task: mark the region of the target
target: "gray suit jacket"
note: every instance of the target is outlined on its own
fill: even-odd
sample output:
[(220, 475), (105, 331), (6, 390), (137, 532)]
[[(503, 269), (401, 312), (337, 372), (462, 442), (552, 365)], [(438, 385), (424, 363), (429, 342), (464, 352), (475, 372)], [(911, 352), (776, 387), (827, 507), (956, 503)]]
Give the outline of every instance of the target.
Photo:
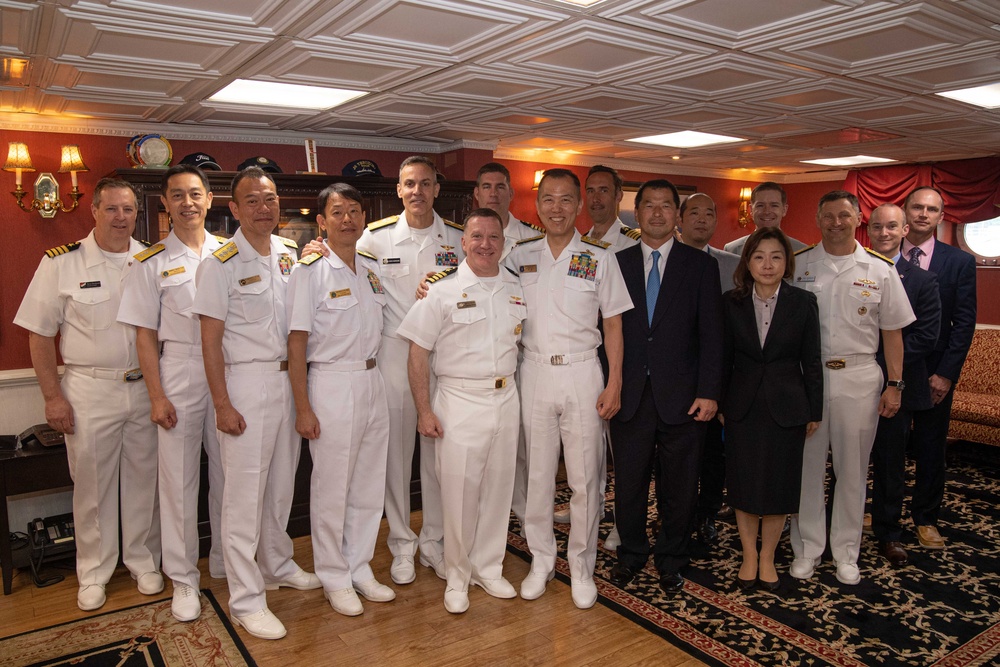
[[(742, 254), (743, 248), (750, 235), (745, 236), (730, 242), (724, 246), (724, 251), (738, 255)], [(788, 236), (788, 238), (794, 253), (808, 245), (792, 237)]]
[(723, 294), (724, 292), (734, 289), (733, 276), (740, 260), (740, 256), (735, 254), (714, 248), (710, 246), (706, 246), (706, 250), (709, 255), (717, 260), (719, 268), (721, 286)]

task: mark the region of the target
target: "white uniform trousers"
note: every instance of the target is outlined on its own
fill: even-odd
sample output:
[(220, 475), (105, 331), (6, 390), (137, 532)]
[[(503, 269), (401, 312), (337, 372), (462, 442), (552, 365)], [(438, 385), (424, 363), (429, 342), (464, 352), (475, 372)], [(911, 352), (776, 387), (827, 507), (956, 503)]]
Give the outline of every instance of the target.
[(294, 406), (287, 372), (274, 370), (256, 370), (236, 365), (226, 371), (228, 392), (233, 405), (247, 423), (243, 434), (234, 437), (217, 430), (225, 473), (222, 514), (223, 549), (230, 596), (229, 606), (233, 616), (249, 615), (266, 608), (265, 583), (280, 581), (296, 574), (300, 568), (293, 562), (293, 544), (286, 531), (294, 488), (294, 479), (299, 460), (301, 441), (294, 427)]
[(567, 549), (567, 557), (572, 577), (578, 579), (592, 577), (595, 565), (598, 531), (604, 507), (603, 489), (606, 479), (606, 466), (603, 424), (595, 406), (603, 387), (603, 376), (597, 357), (567, 365), (551, 365), (525, 360), (521, 367), (522, 419), (526, 436), (528, 475), (525, 536), (532, 554), (532, 573), (546, 573), (555, 569), (556, 543), (552, 527), (556, 478), (561, 440), (563, 447), (567, 481), (572, 491), (570, 506), (571, 526)]
[(518, 393), (513, 381), (504, 388), (468, 388), (461, 380), (439, 379), (434, 400), (434, 411), (443, 426), (444, 436), (437, 441), (437, 464), (444, 510), (444, 559), (448, 587), (462, 591), (467, 590), (472, 574), (488, 581), (502, 577), (502, 564), (505, 554), (515, 467), (519, 417)]
[(200, 346), (166, 342), (160, 362), (161, 382), (166, 396), (173, 405), (177, 416), (177, 424), (170, 430), (157, 426), (158, 439), (159, 501), (163, 547), (162, 554), (163, 572), (176, 584), (183, 584), (200, 589), (199, 557), (198, 502), (201, 473), (201, 452), (204, 445), (208, 460), (209, 488), (208, 503), (212, 540), (209, 568), (216, 573), (224, 570), (221, 535), (221, 513), (224, 476), (216, 431), (215, 414), (206, 378)]
[(383, 378), (377, 369), (344, 372), (311, 367), (308, 376), (308, 389), (312, 405), (320, 425), (320, 437), (309, 444), (313, 463), (310, 496), (310, 515), (315, 571), (327, 592), (351, 588), (353, 583), (367, 582), (375, 577), (369, 564), (373, 556), (378, 535), (384, 503), (386, 457), (389, 437), (389, 426)]
[[(384, 335), (377, 359), (385, 384), (389, 418), (389, 443), (386, 467), (385, 512), (389, 527), (387, 543), (393, 556), (403, 555), (414, 556), (418, 545), (418, 537), (410, 527), (410, 491), (412, 463), (415, 446), (417, 416), (409, 384), (407, 368), (409, 349), (409, 341)], [(438, 561), (443, 555), (443, 535), (441, 493), (435, 468), (435, 440), (421, 437), (420, 458), (420, 475), (422, 514), (422, 526), (419, 537), (419, 550), (432, 562)], [(431, 372), (431, 391), (433, 395), (435, 379)]]
[[(517, 450), (511, 509), (523, 528), (525, 521), (525, 512), (527, 493), (527, 453), (524, 429), (519, 419)], [(515, 386), (521, 386), (520, 375), (520, 368), (515, 373)], [(519, 367), (523, 361), (519, 359)]]
[(74, 482), (73, 505), (77, 555), (77, 573), (79, 585), (107, 584), (116, 568), (119, 555), (119, 510), (121, 517), (122, 561), (134, 576), (159, 570), (161, 542), (157, 493), (157, 451), (156, 428), (149, 418), (150, 405), (146, 388), (142, 381), (126, 383), (120, 379), (99, 379), (85, 375), (86, 369), (67, 368), (61, 383), (63, 392), (73, 409), (76, 433), (66, 436), (69, 469)]
[(824, 486), (828, 452), (832, 452), (833, 469), (836, 479), (830, 528), (830, 546), (833, 557), (839, 563), (857, 564), (861, 544), (868, 466), (878, 422), (878, 407), (883, 381), (881, 370), (873, 359), (869, 362), (836, 370), (824, 369), (824, 406), (822, 422), (816, 432), (805, 441), (799, 512), (791, 521), (791, 543), (795, 557), (815, 559), (822, 556), (826, 542), (826, 514)]

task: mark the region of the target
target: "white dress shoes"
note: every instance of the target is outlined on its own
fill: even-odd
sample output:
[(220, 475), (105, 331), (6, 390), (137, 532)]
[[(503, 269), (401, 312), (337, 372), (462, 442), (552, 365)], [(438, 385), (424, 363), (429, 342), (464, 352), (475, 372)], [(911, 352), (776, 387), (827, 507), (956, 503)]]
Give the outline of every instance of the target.
[(98, 609), (104, 605), (106, 601), (105, 586), (98, 584), (92, 584), (90, 585), (80, 586), (78, 592), (78, 607), (84, 611), (92, 611)]
[(546, 573), (539, 573), (532, 571), (525, 578), (521, 583), (520, 592), (521, 599), (532, 600), (539, 598), (545, 591), (547, 582), (554, 578), (554, 572), (550, 571)]
[(159, 572), (146, 572), (137, 577), (133, 576), (136, 579), (138, 591), (145, 595), (155, 595), (163, 591), (164, 587), (164, 580), (162, 576)]
[(413, 556), (409, 555), (396, 555), (393, 560), (390, 570), (390, 574), (392, 581), (398, 585), (403, 585), (411, 583), (415, 580), (415, 572)]
[(513, 586), (503, 577), (496, 579), (481, 579), (475, 576), (471, 578), (471, 583), (480, 587), (489, 595), (496, 598), (505, 599), (515, 598), (517, 593)]
[(171, 606), (171, 612), (175, 619), (181, 622), (189, 622), (195, 620), (200, 616), (201, 611), (200, 592), (188, 585), (175, 583), (173, 587), (173, 592)]
[(559, 510), (555, 510), (553, 514), (553, 519), (555, 523), (564, 524), (569, 524), (571, 521), (570, 514), (570, 510), (569, 506)]
[(433, 560), (421, 553), (419, 557), (419, 563), (425, 567), (431, 568), (440, 579), (447, 580), (446, 572), (443, 560), (443, 558)]
[(861, 577), (859, 569), (857, 565), (852, 563), (837, 563), (836, 578), (840, 583), (847, 585), (856, 585), (861, 581)]
[(448, 587), (444, 595), (444, 605), (447, 611), (453, 614), (457, 614), (464, 613), (469, 607), (469, 600), (467, 591), (461, 591)]
[(584, 579), (572, 579), (571, 586), (572, 599), (576, 607), (580, 609), (589, 609), (595, 604), (598, 594), (596, 586), (592, 577)]
[(269, 583), (265, 584), (265, 590), (276, 590), (282, 587), (287, 587), (299, 590), (312, 590), (320, 588), (323, 585), (315, 574), (300, 569), (297, 573), (282, 581)]
[(789, 573), (793, 578), (804, 580), (810, 579), (814, 575), (815, 569), (821, 562), (821, 558), (812, 559), (810, 558), (803, 557), (794, 559), (790, 567)]
[(380, 583), (373, 578), (364, 582), (354, 582), (354, 590), (368, 600), (374, 602), (388, 602), (394, 600), (396, 596), (395, 592), (389, 587)]
[(607, 550), (616, 550), (618, 546), (620, 546), (621, 542), (618, 530), (616, 525), (613, 526), (608, 536), (605, 540), (604, 545)]
[(235, 623), (243, 627), (247, 632), (253, 636), (261, 639), (274, 640), (284, 637), (287, 633), (286, 629), (279, 619), (268, 609), (265, 608), (255, 613), (245, 616), (232, 616)]
[(364, 610), (363, 605), (358, 596), (354, 588), (347, 588), (325, 593), (333, 609), (339, 613), (346, 616), (357, 616), (362, 614)]

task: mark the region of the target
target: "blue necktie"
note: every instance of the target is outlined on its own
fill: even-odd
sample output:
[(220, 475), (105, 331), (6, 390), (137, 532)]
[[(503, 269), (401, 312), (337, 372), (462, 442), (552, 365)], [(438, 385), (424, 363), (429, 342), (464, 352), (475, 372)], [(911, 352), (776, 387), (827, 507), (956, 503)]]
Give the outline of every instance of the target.
[(654, 250), (651, 255), (653, 263), (648, 277), (646, 289), (646, 300), (648, 320), (648, 324), (651, 326), (654, 311), (660, 287), (660, 281), (659, 262), (660, 254), (658, 250)]
[(920, 257), (924, 254), (921, 248), (914, 246), (909, 253), (909, 262), (914, 266), (918, 268), (920, 267)]

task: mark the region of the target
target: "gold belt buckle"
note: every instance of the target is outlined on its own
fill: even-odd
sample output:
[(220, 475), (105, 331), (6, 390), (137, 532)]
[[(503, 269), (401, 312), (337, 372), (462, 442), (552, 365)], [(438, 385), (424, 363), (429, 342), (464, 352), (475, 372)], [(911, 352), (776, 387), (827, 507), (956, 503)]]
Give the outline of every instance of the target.
[(125, 371), (123, 375), (123, 381), (127, 383), (135, 382), (143, 379), (143, 375), (141, 369), (138, 368)]
[(506, 387), (507, 380), (506, 376), (502, 378), (497, 378), (495, 381), (495, 389), (501, 389)]
[(365, 370), (369, 370), (376, 367), (376, 358), (372, 358), (365, 361)]
[(550, 358), (550, 365), (562, 365), (565, 363), (563, 359), (564, 359), (563, 355), (552, 355)]
[(832, 370), (838, 370), (842, 369), (846, 367), (846, 361), (843, 359), (833, 359), (824, 363), (826, 367)]

